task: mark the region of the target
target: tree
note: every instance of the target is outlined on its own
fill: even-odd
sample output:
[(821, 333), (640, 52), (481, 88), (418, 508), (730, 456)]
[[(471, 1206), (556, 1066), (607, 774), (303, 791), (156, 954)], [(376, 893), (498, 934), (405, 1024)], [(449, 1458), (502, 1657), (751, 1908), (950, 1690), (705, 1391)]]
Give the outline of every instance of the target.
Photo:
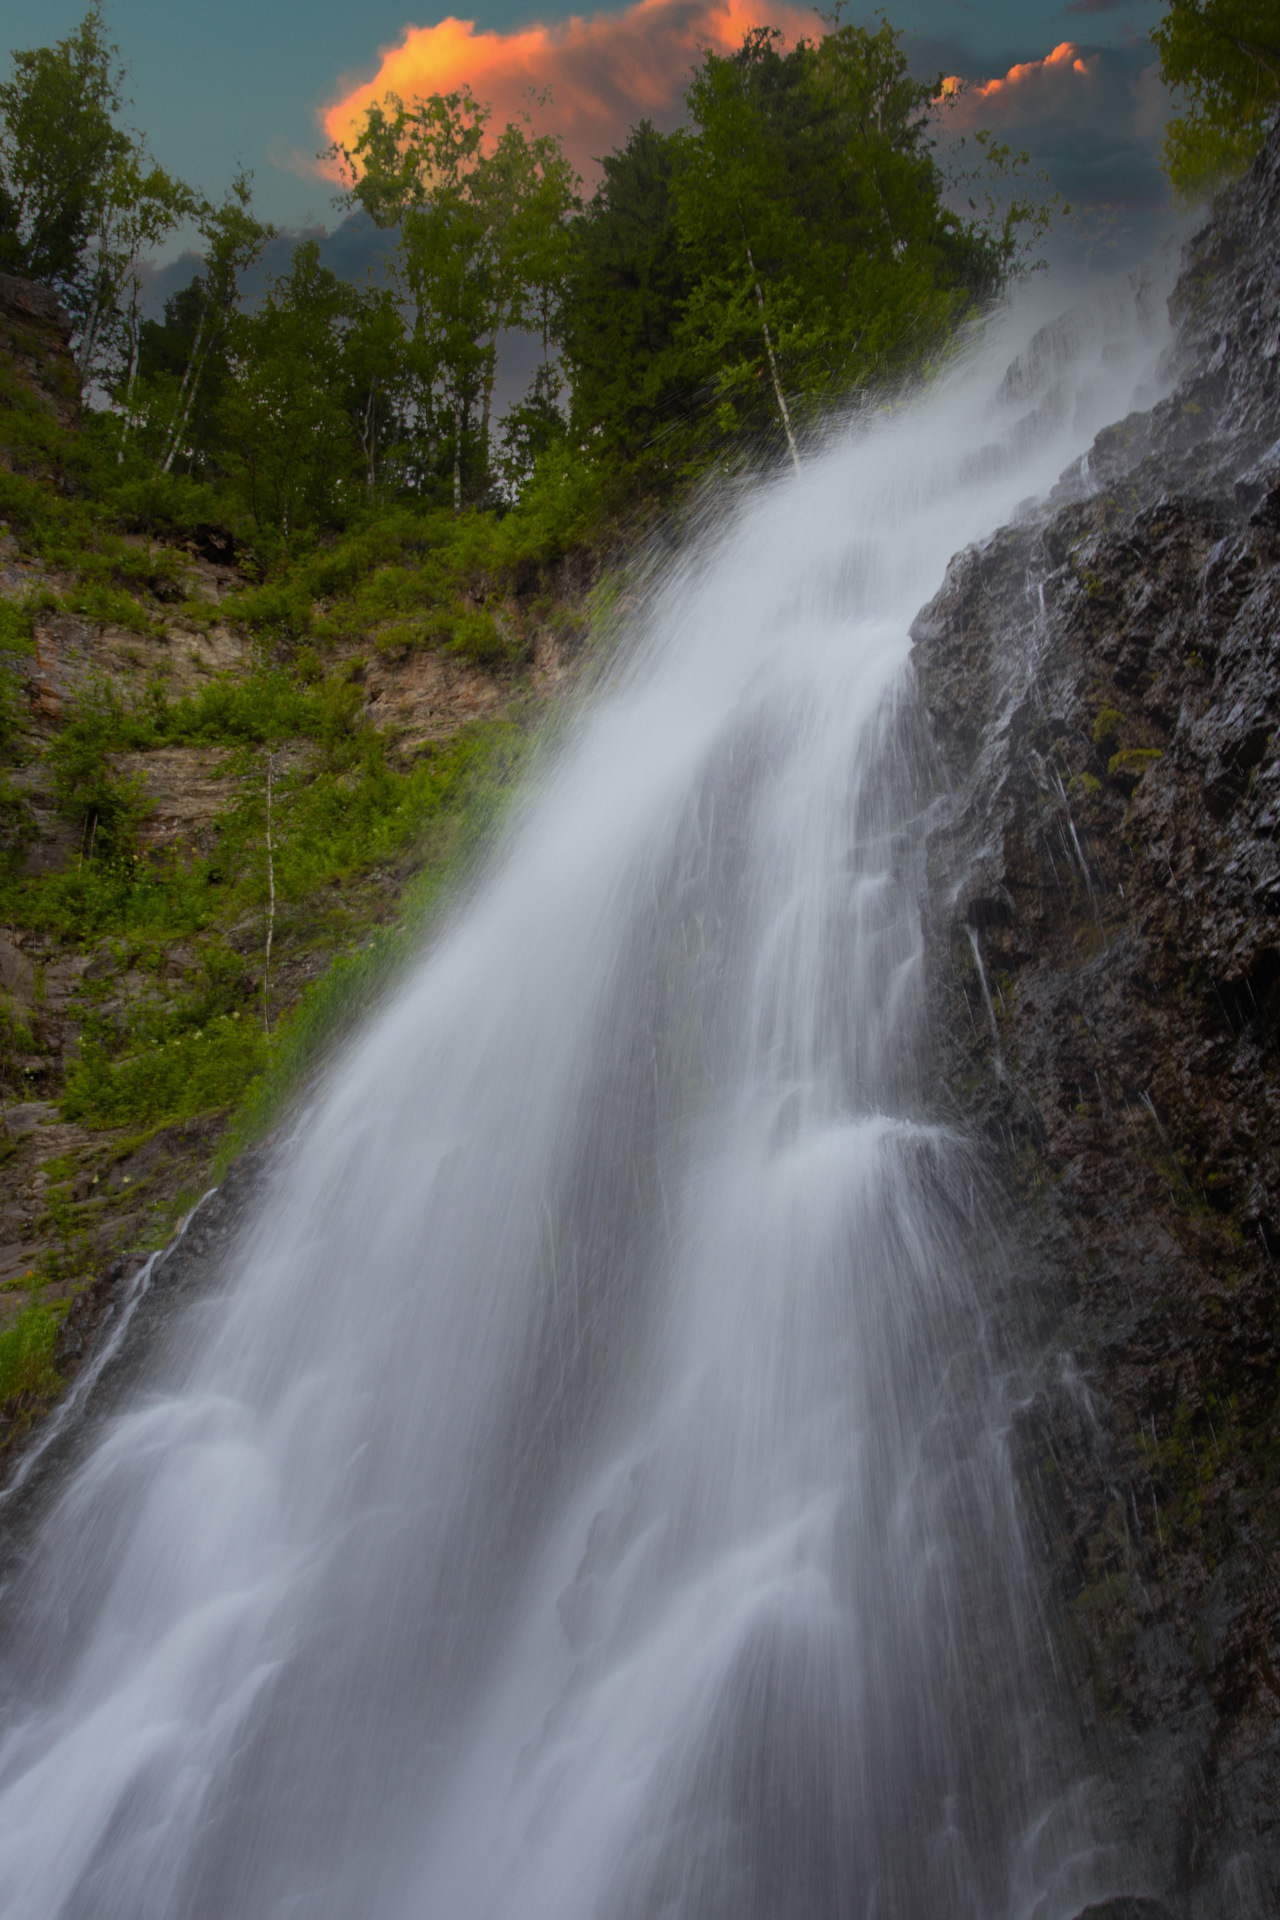
[(0, 266), (58, 287), (78, 317), (92, 297), (86, 284), (85, 256), (110, 194), (113, 177), (134, 151), (131, 139), (113, 123), (122, 106), (117, 50), (106, 41), (101, 9), (95, 4), (72, 34), (52, 47), (15, 52), (12, 78), (0, 85), (0, 194)]
[(1241, 173), (1262, 145), (1268, 125), (1280, 104), (1280, 18), (1273, 0), (1170, 0), (1169, 9), (1151, 36), (1161, 59), (1161, 78), (1181, 96), (1181, 113), (1166, 126), (1162, 162), (1180, 199), (1191, 202), (1223, 180)]
[(220, 207), (204, 202), (200, 210), (200, 228), (206, 243), (203, 271), (195, 283), (199, 288), (199, 310), (195, 330), (164, 435), (159, 464), (161, 472), (169, 472), (179, 451), (189, 448), (188, 431), (207, 366), (225, 347), (227, 333), (238, 307), (240, 285), (246, 271), (257, 261), (276, 229), (258, 221), (251, 211), (252, 175), (240, 172)]
[[(572, 421), (579, 442), (608, 461), (615, 489), (663, 492), (740, 434), (776, 434), (798, 461), (801, 423), (832, 399), (920, 368), (966, 314), (997, 292), (1017, 264), (1024, 233), (1042, 230), (1043, 213), (1017, 194), (967, 220), (945, 204), (947, 181), (933, 158), (931, 112), (942, 78), (913, 79), (898, 35), (884, 22), (874, 30), (849, 25), (783, 52), (776, 29), (753, 28), (734, 55), (706, 54), (686, 92), (690, 125), (668, 136), (642, 121), (624, 148), (603, 161), (604, 179), (576, 229), (559, 335), (573, 384)], [(1014, 172), (1015, 157), (988, 142), (981, 149), (986, 173)]]
[(567, 437), (567, 422), (561, 406), (563, 379), (554, 363), (547, 356), (536, 369), (529, 387), (521, 401), (504, 415), (497, 466), (502, 490), (510, 501), (518, 500), (533, 477), (539, 463), (553, 448), (560, 447)]
[(398, 292), (413, 317), (405, 355), (421, 435), (432, 449), (445, 447), (453, 508), (460, 510), (472, 445), (484, 486), (489, 482), (490, 415), (501, 329), (537, 324), (549, 341), (567, 254), (564, 223), (576, 200), (576, 180), (557, 140), (509, 124), (486, 153), (488, 110), (464, 91), (418, 99), (409, 107), (393, 95), (371, 108), (353, 146), (329, 150), (347, 168), (349, 202), (361, 205), (378, 226), (400, 230), (394, 270)]
[(403, 411), (401, 396), (405, 367), (403, 322), (390, 288), (371, 287), (355, 291), (343, 344), (342, 373), (346, 391), (346, 406), (354, 425), (360, 449), (366, 495), (371, 500), (378, 485), (378, 477), (403, 434)]
[(615, 490), (663, 491), (678, 471), (675, 449), (694, 407), (696, 382), (677, 338), (684, 309), (695, 282), (694, 264), (680, 248), (674, 181), (688, 149), (675, 135), (661, 133), (645, 118), (631, 132), (624, 147), (603, 158), (601, 183), (581, 218), (567, 231), (570, 245), (556, 334), (571, 381), (571, 422), (577, 438), (608, 464)]
[(918, 365), (972, 307), (1002, 284), (1017, 244), (1016, 233), (964, 221), (943, 203), (943, 176), (931, 155), (928, 112), (942, 79), (913, 80), (898, 34), (884, 21), (876, 30), (849, 25), (782, 53), (775, 29), (753, 29), (734, 56), (707, 54), (686, 95), (692, 119), (687, 156), (673, 177), (677, 228), (693, 281), (677, 336), (715, 387), (721, 432), (761, 426), (772, 412), (796, 458), (792, 412)]
[[(189, 284), (166, 298), (161, 319), (143, 319), (139, 330), (138, 369), (131, 411), (131, 429), (157, 463), (162, 458), (170, 436), (180, 387), (193, 353), (206, 303), (204, 280), (197, 273)], [(225, 334), (206, 351), (200, 382), (189, 409), (186, 430), (186, 460), (191, 471), (199, 471), (217, 457), (219, 406), (232, 375)]]
[(273, 281), (266, 297), (252, 313), (237, 315), (230, 329), (231, 379), (221, 406), (221, 436), (229, 477), (239, 486), (259, 528), (274, 527), (287, 538), (301, 527), (340, 518), (368, 463), (369, 426), (359, 418), (369, 406), (365, 378), (371, 364), (376, 368), (377, 328), (382, 303), (377, 295), (365, 295), (321, 265), (317, 242), (305, 241), (295, 249), (289, 272)]
[(122, 397), (127, 432), (138, 362), (144, 255), (197, 208), (193, 194), (148, 158), (141, 140), (115, 126), (122, 104), (116, 49), (106, 42), (101, 12), (95, 5), (73, 33), (53, 47), (16, 53), (12, 80), (0, 86), (3, 133), (0, 137), (0, 264), (57, 286), (77, 322), (75, 354), (81, 381)]
[(103, 189), (86, 279), (87, 303), (75, 351), (82, 382), (87, 385), (98, 376), (109, 390), (117, 388), (127, 433), (131, 422), (140, 350), (145, 256), (173, 229), (196, 212), (198, 203), (191, 191), (157, 165), (148, 165), (139, 149), (133, 148), (117, 160)]

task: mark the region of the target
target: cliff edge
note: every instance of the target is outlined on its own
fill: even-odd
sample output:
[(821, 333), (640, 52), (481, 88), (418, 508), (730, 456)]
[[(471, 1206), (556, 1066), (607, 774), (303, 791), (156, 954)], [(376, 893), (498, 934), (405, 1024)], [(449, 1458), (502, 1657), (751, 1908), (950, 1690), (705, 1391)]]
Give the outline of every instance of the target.
[(1170, 398), (1108, 430), (1044, 509), (954, 562), (943, 590), (915, 624), (914, 666), (943, 779), (930, 837), (929, 963), (940, 1038), (939, 1106), (987, 1134), (1004, 1169), (1044, 1371), (1023, 1434), (1028, 1479), (1053, 1574), (1052, 1602), (1108, 1822), (1146, 1864), (1147, 1911), (1207, 1919), (1280, 1909), (1280, 607), (1280, 132), (1190, 245), (1170, 307), (1177, 324)]

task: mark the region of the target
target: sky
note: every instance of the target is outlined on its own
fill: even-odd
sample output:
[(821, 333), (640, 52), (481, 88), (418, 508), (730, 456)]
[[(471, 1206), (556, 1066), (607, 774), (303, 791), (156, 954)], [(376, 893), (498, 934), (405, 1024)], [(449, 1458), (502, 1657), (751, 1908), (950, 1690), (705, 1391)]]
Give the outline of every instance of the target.
[[(547, 0), (484, 0), (455, 17), (411, 0), (170, 0), (107, 0), (107, 25), (127, 67), (131, 114), (160, 163), (216, 199), (238, 165), (254, 171), (256, 210), (290, 234), (326, 229), (329, 264), (351, 270), (368, 257), (372, 236), (345, 220), (316, 154), (389, 87), (407, 96), (469, 85), (503, 123), (539, 93), (550, 97), (533, 111), (536, 126), (559, 132), (589, 186), (595, 157), (625, 140), (627, 128), (645, 113), (664, 127), (678, 124), (684, 79), (705, 45), (727, 52), (756, 21), (782, 26), (790, 39), (822, 30), (816, 12), (786, 0), (643, 0), (577, 16)], [(1156, 155), (1166, 108), (1148, 36), (1159, 9), (1154, 0), (885, 0), (885, 12), (906, 37), (915, 70), (958, 76), (971, 84), (946, 119), (953, 134), (983, 126), (1025, 148), (1076, 212), (1076, 223), (1060, 230), (1053, 250), (1070, 263), (1127, 265), (1156, 245), (1170, 221)], [(0, 0), (0, 67), (14, 48), (48, 43), (69, 31), (83, 14), (86, 0)], [(156, 282), (157, 294), (189, 277), (189, 263), (176, 258)], [(872, 10), (854, 5), (843, 16), (873, 22)]]

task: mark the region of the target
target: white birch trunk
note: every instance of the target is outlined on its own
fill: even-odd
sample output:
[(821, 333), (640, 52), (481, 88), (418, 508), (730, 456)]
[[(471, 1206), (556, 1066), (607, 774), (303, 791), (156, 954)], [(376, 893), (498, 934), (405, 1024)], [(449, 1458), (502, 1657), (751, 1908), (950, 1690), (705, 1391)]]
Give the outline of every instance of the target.
[(795, 471), (799, 474), (802, 469), (789, 410), (782, 387), (768, 320), (762, 287), (757, 273), (749, 241), (746, 248), (748, 261), (754, 281), (754, 289), (761, 317), (762, 328), (773, 385)]

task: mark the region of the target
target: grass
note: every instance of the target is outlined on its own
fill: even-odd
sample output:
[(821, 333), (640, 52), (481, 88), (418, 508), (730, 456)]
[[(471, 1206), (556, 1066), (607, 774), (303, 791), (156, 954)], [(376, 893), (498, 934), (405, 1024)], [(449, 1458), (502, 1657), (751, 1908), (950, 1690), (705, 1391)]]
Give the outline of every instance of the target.
[[(155, 872), (145, 863), (99, 863), (27, 884), (28, 922), (41, 910), (49, 926), (114, 936), (115, 970), (158, 976), (173, 938), (198, 935), (198, 968), (182, 989), (139, 999), (126, 1013), (99, 1011), (111, 980), (81, 990), (81, 1052), (68, 1068), (61, 1108), (64, 1119), (95, 1129), (125, 1128), (142, 1133), (211, 1112), (232, 1113), (236, 1141), (258, 1137), (333, 1042), (419, 944), (433, 916), (487, 841), (526, 760), (531, 733), (514, 717), (465, 727), (430, 758), (399, 774), (375, 756), (344, 776), (329, 769), (285, 785), (275, 813), (277, 901), (296, 910), (290, 932), (325, 945), (346, 919), (347, 943), (297, 1003), (265, 1032), (260, 982), (243, 956), (226, 943), (226, 927), (246, 910), (265, 921), (264, 798), (257, 781), (225, 812), (219, 861), (230, 871), (218, 879), (207, 861), (187, 871)], [(406, 856), (417, 874), (400, 896), (395, 924), (373, 928), (350, 903), (350, 884), (395, 856)], [(14, 1046), (29, 1043), (29, 1034), (15, 1032)]]
[[(156, 476), (93, 415), (69, 430), (0, 367), (0, 525), (27, 571), (25, 588), (0, 602), (0, 769), (0, 853), (0, 923), (43, 940), (30, 1009), (0, 995), (0, 1083), (27, 1091), (33, 1079), (90, 1138), (46, 1171), (36, 1235), (48, 1237), (32, 1302), (0, 1339), (0, 1408), (59, 1390), (51, 1354), (62, 1303), (41, 1304), (39, 1287), (87, 1272), (126, 1236), (167, 1238), (178, 1203), (167, 1164), (185, 1181), (201, 1180), (220, 1127), (219, 1164), (272, 1127), (320, 1062), (416, 952), (491, 835), (526, 762), (534, 730), (522, 678), (535, 628), (568, 617), (548, 569), (600, 535), (600, 479), (578, 462), (549, 458), (515, 508), (453, 513), (410, 500), (362, 503), (346, 525), (281, 534), (249, 526), (229, 492), (182, 476)], [(247, 672), (208, 671), (198, 688), (172, 697), (163, 672), (117, 646), (121, 668), (81, 684), (49, 733), (47, 713), (31, 722), (25, 685), (36, 629), (60, 615), (157, 638), (175, 621), (197, 632), (228, 624), (250, 638), (255, 660)], [(424, 647), (495, 675), (511, 692), (502, 710), (412, 754), (366, 718), (360, 682), (366, 660)], [(176, 746), (211, 755), (203, 770), (219, 780), (219, 811), (176, 856), (148, 845), (145, 755)], [(193, 558), (211, 525), (231, 534), (241, 585), (217, 601)], [(26, 853), (51, 800), (73, 854), (52, 871), (27, 871)], [(269, 884), (276, 900), (271, 992), (264, 992), (263, 955)], [(69, 976), (66, 961), (87, 952), (103, 965)], [(271, 781), (272, 872), (266, 852), (267, 778)], [(63, 983), (44, 1003), (44, 972)], [(107, 1177), (121, 1155), (131, 1170)], [(169, 1145), (147, 1145), (177, 1127)]]
[(434, 843), (421, 870), (403, 894), (396, 923), (376, 930), (355, 949), (337, 956), (276, 1029), (264, 1070), (248, 1086), (219, 1151), (218, 1165), (224, 1168), (237, 1153), (268, 1132), (323, 1060), (421, 948), (431, 928), (493, 838), (528, 762), (534, 735), (508, 719), (471, 732), (463, 775), (436, 819)]
[(59, 1391), (63, 1383), (53, 1364), (53, 1351), (60, 1315), (37, 1300), (28, 1305), (14, 1323), (0, 1334), (0, 1414), (10, 1414), (14, 1409), (14, 1402), (27, 1395), (46, 1397)]

